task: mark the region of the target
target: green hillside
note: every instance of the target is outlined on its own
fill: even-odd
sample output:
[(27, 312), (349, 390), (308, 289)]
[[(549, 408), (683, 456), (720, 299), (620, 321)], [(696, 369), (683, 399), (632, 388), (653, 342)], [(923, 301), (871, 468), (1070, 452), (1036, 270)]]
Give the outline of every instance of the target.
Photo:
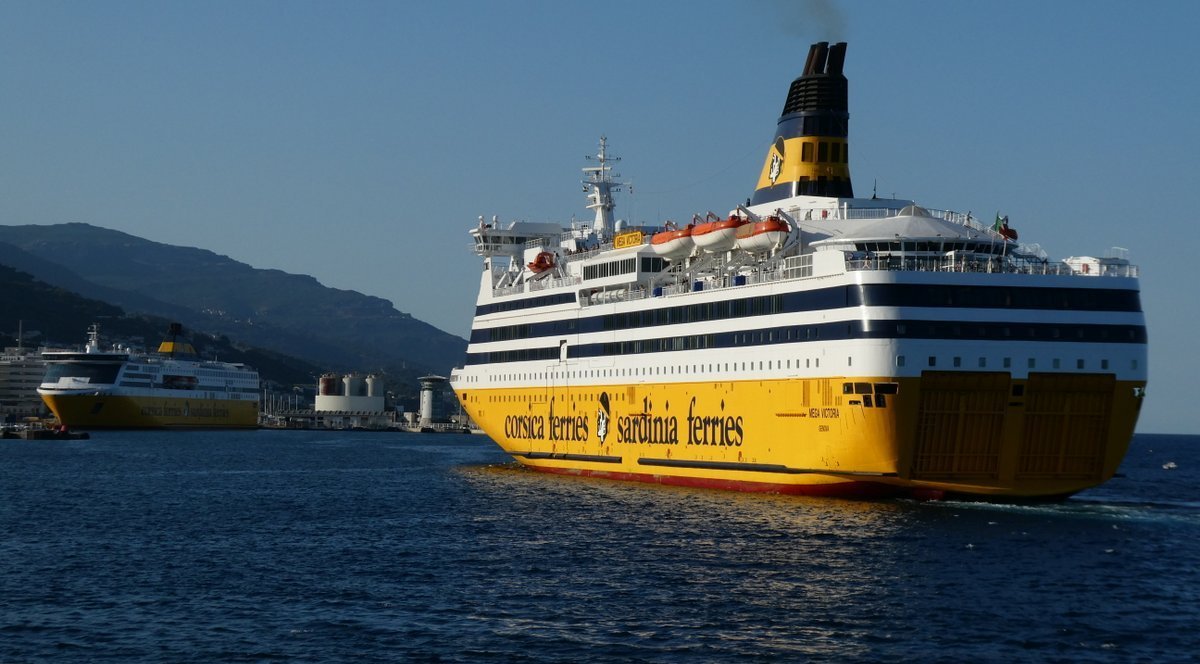
[(195, 329), (202, 329), (341, 371), (363, 370), (418, 374), (429, 371), (445, 374), (465, 360), (466, 341), (403, 313), (386, 300), (351, 291), (325, 287), (311, 277), (255, 268), (206, 250), (155, 243), (128, 234), (79, 223), (42, 226), (0, 226), (0, 240), (15, 247), (25, 264), (19, 266), (43, 281), (123, 307), (127, 311), (170, 318)]

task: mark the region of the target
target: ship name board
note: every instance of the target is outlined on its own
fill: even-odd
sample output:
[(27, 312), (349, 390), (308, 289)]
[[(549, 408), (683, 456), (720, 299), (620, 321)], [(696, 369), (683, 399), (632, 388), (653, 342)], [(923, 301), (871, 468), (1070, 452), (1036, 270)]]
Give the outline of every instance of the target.
[(551, 398), (548, 416), (528, 414), (506, 416), (504, 423), (504, 431), (507, 438), (516, 439), (545, 440), (548, 431), (550, 441), (585, 442), (589, 436), (589, 424), (586, 416), (556, 416), (554, 412), (555, 400)]
[(644, 236), (641, 231), (631, 231), (615, 236), (613, 244), (614, 249), (621, 249), (629, 247), (641, 245), (643, 242)]
[[(604, 443), (608, 435), (610, 417), (613, 421), (617, 444), (661, 445), (742, 446), (744, 439), (744, 417), (726, 414), (723, 400), (717, 413), (705, 413), (697, 408), (697, 397), (691, 397), (685, 418), (666, 414), (670, 403), (664, 404), (664, 413), (656, 412), (650, 399), (642, 399), (641, 412), (611, 416), (608, 394), (600, 394), (600, 408), (596, 411), (595, 431), (598, 442)], [(504, 418), (504, 435), (510, 439), (588, 442), (591, 438), (592, 428), (587, 415), (555, 415), (555, 399), (550, 399), (548, 414), (526, 413), (509, 415)]]
[[(713, 415), (696, 414), (697, 398), (692, 396), (689, 404), (684, 433), (688, 445), (741, 446), (744, 438), (743, 417), (725, 415), (723, 401), (720, 407), (721, 413)], [(643, 412), (617, 418), (618, 442), (638, 444), (680, 444), (679, 417), (656, 415), (653, 411), (653, 403), (648, 399), (643, 399)]]

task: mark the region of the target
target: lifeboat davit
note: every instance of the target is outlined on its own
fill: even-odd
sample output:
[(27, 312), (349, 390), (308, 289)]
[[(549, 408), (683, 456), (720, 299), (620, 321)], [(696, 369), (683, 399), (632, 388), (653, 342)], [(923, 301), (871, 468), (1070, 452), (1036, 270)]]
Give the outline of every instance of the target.
[(705, 251), (713, 253), (732, 250), (737, 243), (737, 231), (749, 221), (736, 215), (731, 215), (728, 219), (722, 220), (718, 219), (696, 225), (692, 231), (692, 236), (696, 245)]
[(681, 229), (676, 228), (672, 222), (667, 222), (665, 230), (654, 234), (651, 239), (651, 245), (656, 255), (661, 256), (669, 260), (676, 260), (690, 256), (695, 246), (695, 242), (692, 236), (693, 226), (691, 225)]
[(768, 251), (782, 245), (788, 235), (790, 230), (787, 223), (778, 217), (771, 216), (763, 220), (752, 223), (748, 223), (739, 228), (737, 232), (737, 248), (749, 252), (759, 252)]
[(526, 265), (533, 273), (538, 274), (551, 269), (555, 266), (555, 258), (553, 253), (544, 251), (537, 254), (533, 261)]

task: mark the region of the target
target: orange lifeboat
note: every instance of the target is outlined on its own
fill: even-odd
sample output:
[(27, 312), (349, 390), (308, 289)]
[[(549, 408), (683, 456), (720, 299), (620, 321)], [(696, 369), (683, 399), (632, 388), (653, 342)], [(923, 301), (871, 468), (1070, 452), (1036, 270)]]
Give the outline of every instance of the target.
[(695, 243), (692, 237), (693, 226), (689, 225), (679, 230), (673, 222), (668, 221), (665, 226), (665, 230), (654, 234), (651, 239), (651, 245), (656, 255), (661, 256), (669, 260), (677, 260), (686, 257), (692, 253)]
[(696, 245), (706, 252), (716, 253), (733, 249), (737, 242), (738, 229), (750, 222), (733, 213), (728, 219), (721, 220), (711, 213), (706, 218), (713, 220), (696, 225), (691, 232)]
[(757, 252), (768, 251), (781, 245), (787, 237), (790, 229), (785, 221), (776, 216), (772, 215), (761, 221), (746, 224), (738, 229), (737, 236), (737, 245), (739, 249), (750, 252)]
[(544, 251), (537, 254), (533, 261), (526, 265), (533, 273), (538, 274), (551, 269), (555, 266), (555, 258), (553, 253)]

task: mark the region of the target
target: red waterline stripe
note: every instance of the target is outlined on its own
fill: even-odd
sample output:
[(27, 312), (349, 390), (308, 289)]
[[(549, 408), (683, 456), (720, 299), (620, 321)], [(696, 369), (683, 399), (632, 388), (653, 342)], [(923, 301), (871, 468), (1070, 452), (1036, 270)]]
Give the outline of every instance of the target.
[(860, 498), (877, 498), (908, 494), (908, 489), (873, 482), (851, 481), (827, 484), (812, 484), (808, 485), (730, 480), (669, 475), (616, 472), (528, 465), (528, 467), (538, 471), (561, 475), (568, 475), (678, 486), (760, 493)]

